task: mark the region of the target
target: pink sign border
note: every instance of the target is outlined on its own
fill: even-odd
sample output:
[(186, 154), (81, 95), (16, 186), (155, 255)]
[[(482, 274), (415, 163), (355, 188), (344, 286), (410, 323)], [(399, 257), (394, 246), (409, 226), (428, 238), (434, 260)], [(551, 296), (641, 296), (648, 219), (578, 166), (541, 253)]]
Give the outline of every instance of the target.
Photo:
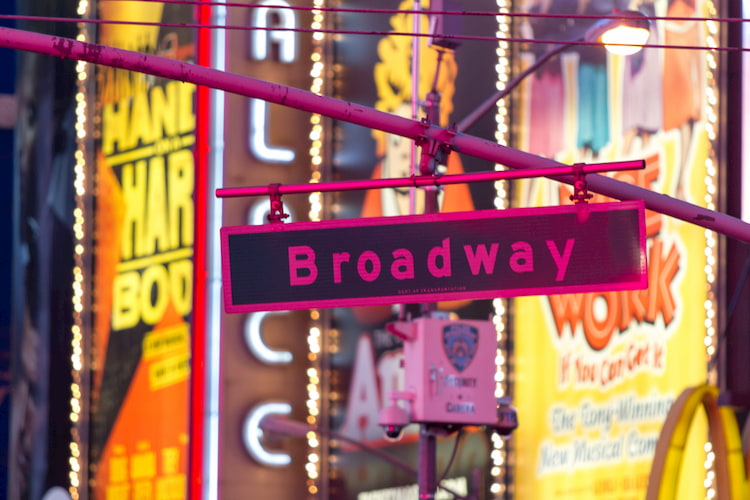
[[(648, 275), (646, 258), (645, 207), (643, 200), (632, 200), (619, 202), (591, 203), (581, 207), (577, 205), (568, 205), (497, 210), (488, 210), (382, 217), (331, 220), (316, 222), (299, 222), (256, 225), (228, 226), (220, 228), (221, 243), (222, 277), (224, 306), (227, 313), (245, 313), (267, 311), (311, 309), (423, 302), (427, 303), (448, 300), (472, 299), (476, 300), (538, 295), (555, 295), (571, 293), (645, 289), (648, 285)], [(232, 303), (231, 291), (232, 287), (229, 258), (228, 236), (234, 234), (265, 233), (331, 228), (393, 225), (397, 224), (528, 216), (538, 216), (548, 214), (575, 213), (581, 209), (590, 212), (628, 210), (638, 210), (639, 226), (639, 243), (641, 259), (638, 280), (613, 283), (521, 288), (503, 291), (492, 290), (484, 291), (458, 291), (366, 297), (280, 302), (236, 305)]]

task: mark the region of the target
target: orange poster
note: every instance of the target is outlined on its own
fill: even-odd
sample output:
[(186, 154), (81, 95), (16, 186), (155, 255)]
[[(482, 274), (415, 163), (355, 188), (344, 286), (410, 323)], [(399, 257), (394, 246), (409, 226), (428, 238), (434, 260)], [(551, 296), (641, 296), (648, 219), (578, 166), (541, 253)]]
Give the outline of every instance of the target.
[[(187, 497), (188, 405), (190, 366), (190, 317), (192, 313), (194, 213), (194, 86), (107, 67), (97, 68), (97, 115), (99, 119), (96, 174), (95, 311), (91, 451), (93, 499), (181, 499)], [(102, 24), (99, 43), (188, 61), (193, 55), (193, 33), (191, 29), (148, 24)], [(190, 23), (193, 10), (188, 5), (134, 2), (103, 2), (100, 11), (103, 19), (160, 23)]]

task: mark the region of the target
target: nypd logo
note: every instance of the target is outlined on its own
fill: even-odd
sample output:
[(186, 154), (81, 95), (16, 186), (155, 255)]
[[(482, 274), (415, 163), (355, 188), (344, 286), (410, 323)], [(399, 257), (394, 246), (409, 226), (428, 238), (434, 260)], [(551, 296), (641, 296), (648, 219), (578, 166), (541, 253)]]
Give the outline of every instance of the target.
[(461, 372), (467, 368), (474, 358), (478, 345), (478, 329), (470, 325), (466, 324), (455, 323), (444, 327), (442, 333), (442, 339), (445, 352), (448, 359), (457, 371)]

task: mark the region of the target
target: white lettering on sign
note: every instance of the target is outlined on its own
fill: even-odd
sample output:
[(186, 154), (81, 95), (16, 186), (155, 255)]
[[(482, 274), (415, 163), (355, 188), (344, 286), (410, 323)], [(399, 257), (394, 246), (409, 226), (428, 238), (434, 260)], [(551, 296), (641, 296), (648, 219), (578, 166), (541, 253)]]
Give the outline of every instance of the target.
[[(398, 500), (403, 499), (418, 498), (419, 492), (417, 483), (412, 485), (392, 487), (370, 491), (364, 491), (357, 494), (357, 500)], [(457, 477), (442, 480), (440, 483), (443, 488), (439, 488), (434, 495), (435, 500), (448, 500), (456, 498), (453, 493), (463, 496), (469, 496), (469, 483), (466, 477)]]
[(264, 319), (271, 314), (284, 314), (288, 311), (277, 311), (275, 312), (257, 312), (249, 314), (245, 320), (244, 336), (246, 344), (251, 353), (259, 360), (268, 364), (287, 364), (291, 362), (293, 357), (291, 352), (282, 350), (278, 350), (268, 347), (263, 338), (262, 333), (262, 327)]
[(288, 465), (291, 461), (291, 457), (287, 453), (273, 452), (266, 450), (261, 441), (263, 434), (260, 424), (264, 417), (271, 415), (290, 415), (292, 408), (288, 403), (278, 402), (267, 402), (259, 405), (250, 410), (244, 422), (242, 433), (242, 440), (246, 450), (256, 462), (266, 465), (279, 467)]
[(450, 374), (444, 378), (444, 382), (445, 386), (454, 387), (477, 387), (477, 379), (473, 377), (461, 377), (454, 375)]
[(268, 106), (268, 102), (258, 99), (250, 99), (249, 107), (250, 109), (250, 131), (249, 146), (250, 150), (255, 157), (261, 160), (270, 162), (285, 163), (295, 160), (295, 154), (293, 150), (284, 148), (271, 146), (267, 144), (267, 134), (266, 127), (270, 120), (266, 118)]
[[(269, 58), (269, 41), (278, 45), (279, 62), (290, 63), (296, 59), (296, 17), (294, 10), (290, 9), (288, 2), (281, 0), (266, 0), (259, 3), (260, 6), (253, 9), (252, 20), (252, 25), (259, 29), (251, 31), (250, 41), (251, 45), (250, 49), (252, 56), (255, 60), (263, 60)], [(268, 27), (279, 28), (277, 31)]]
[(446, 411), (450, 413), (475, 414), (475, 404), (472, 402), (464, 402), (456, 403), (446, 402)]
[[(383, 264), (379, 255), (373, 251), (367, 249), (355, 258), (348, 252), (335, 252), (331, 255), (332, 269), (332, 276), (323, 278), (336, 284), (341, 283), (355, 274), (362, 280), (368, 282), (376, 281), (382, 274)], [(316, 251), (311, 247), (306, 245), (288, 247), (289, 281), (292, 286), (303, 286), (315, 284), (319, 277)], [(482, 271), (488, 275), (493, 274), (498, 257), (498, 243), (492, 243), (488, 249), (484, 243), (476, 246), (464, 245), (464, 252), (467, 263), (473, 275), (477, 275)], [(430, 249), (426, 257), (426, 266), (430, 274), (435, 278), (452, 276), (452, 260), (450, 244), (450, 238), (445, 238), (441, 244)], [(404, 247), (392, 251), (390, 265), (386, 267), (392, 278), (399, 280), (411, 280), (415, 278), (413, 253)], [(519, 241), (510, 245), (513, 251), (508, 260), (509, 268), (516, 273), (527, 273), (535, 271), (533, 247), (527, 242)], [(576, 239), (568, 238), (562, 254), (554, 241), (546, 239), (546, 246), (556, 266), (556, 281), (564, 280)]]
[[(251, 30), (250, 43), (250, 52), (253, 59), (258, 60), (265, 60), (271, 57), (269, 45), (275, 45), (278, 49), (278, 62), (285, 63), (291, 63), (296, 60), (297, 40), (294, 30), (296, 26), (296, 13), (290, 9), (281, 7), (289, 7), (288, 2), (281, 0), (266, 0), (253, 10), (251, 22), (253, 27), (262, 29)], [(263, 161), (279, 163), (292, 162), (295, 158), (294, 150), (268, 145), (267, 127), (270, 122), (268, 115), (269, 104), (265, 101), (258, 99), (249, 99), (249, 117), (250, 135), (248, 139), (248, 146), (252, 154), (257, 158)]]

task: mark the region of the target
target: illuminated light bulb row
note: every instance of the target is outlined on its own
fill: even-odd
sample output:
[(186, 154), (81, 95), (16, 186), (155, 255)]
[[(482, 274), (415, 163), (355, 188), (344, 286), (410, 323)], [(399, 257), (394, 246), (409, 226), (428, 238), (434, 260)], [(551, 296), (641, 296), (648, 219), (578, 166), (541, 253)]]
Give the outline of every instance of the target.
[[(704, 200), (706, 208), (716, 211), (717, 179), (717, 166), (716, 144), (718, 125), (718, 86), (716, 78), (717, 63), (715, 54), (711, 51), (705, 51), (706, 72), (705, 105), (704, 110), (706, 119), (705, 124), (709, 145), (705, 166), (704, 184), (706, 191)], [(706, 291), (707, 297), (704, 302), (705, 316), (704, 324), (705, 328), (704, 342), (707, 360), (715, 356), (717, 347), (716, 324), (717, 303), (715, 290), (717, 279), (717, 262), (716, 253), (718, 249), (716, 235), (713, 231), (705, 230), (705, 255)], [(716, 497), (716, 488), (714, 467), (715, 455), (711, 443), (707, 442), (704, 446), (706, 457), (704, 464), (705, 472), (704, 485), (706, 489), (705, 498), (710, 499)], [(717, 22), (708, 20), (706, 24), (706, 46), (716, 47), (719, 35)], [(710, 1), (705, 4), (707, 11), (707, 17), (715, 17), (717, 13), (714, 3)], [(717, 383), (717, 373), (715, 367), (707, 376), (709, 383)]]
[(711, 499), (716, 497), (716, 489), (715, 479), (716, 479), (714, 471), (715, 454), (713, 451), (711, 442), (707, 442), (704, 446), (704, 450), (706, 454), (706, 459), (704, 462), (704, 467), (706, 471), (706, 476), (704, 480), (704, 486), (706, 490), (705, 498)]
[[(311, 426), (318, 426), (321, 406), (321, 366), (320, 362), (321, 342), (320, 311), (315, 309), (310, 311), (311, 325), (308, 335), (308, 355), (310, 366), (307, 371), (308, 380), (307, 389), (307, 423)], [(320, 463), (321, 445), (316, 432), (310, 432), (306, 435), (308, 450), (307, 461), (305, 468), (308, 477), (307, 484), (309, 495), (315, 495), (318, 490), (318, 482), (320, 478)]]
[[(72, 290), (73, 325), (71, 329), (71, 369), (72, 381), (70, 391), (70, 412), (69, 416), (71, 433), (69, 448), (69, 486), (68, 491), (72, 500), (80, 500), (80, 487), (84, 487), (82, 475), (81, 439), (78, 426), (82, 423), (83, 401), (83, 391), (81, 386), (82, 374), (84, 367), (83, 317), (86, 291), (85, 287), (86, 277), (84, 273), (84, 263), (86, 228), (84, 196), (86, 195), (86, 142), (88, 134), (87, 123), (89, 113), (87, 88), (88, 82), (88, 63), (79, 60), (75, 66), (77, 78), (77, 91), (75, 97), (75, 124), (76, 150), (74, 154), (74, 175), (73, 182), (75, 197), (75, 207), (73, 213), (74, 258)], [(83, 18), (89, 15), (89, 1), (79, 0), (77, 14)], [(86, 25), (82, 24), (76, 40), (85, 42), (89, 38)]]
[[(507, 299), (499, 298), (493, 300), (494, 315), (492, 320), (496, 331), (497, 341), (495, 385), (495, 398), (504, 397), (508, 392), (508, 358), (509, 354), (507, 348)], [(511, 37), (510, 17), (502, 15), (510, 12), (511, 2), (507, 0), (497, 0), (498, 14), (496, 18), (498, 25), (497, 29), (498, 45), (496, 50), (497, 60), (495, 67), (497, 75), (496, 90), (503, 90), (510, 78), (511, 70), (510, 51), (507, 39)], [(490, 491), (494, 498), (502, 498), (506, 495), (507, 467), (507, 451), (506, 440), (496, 433), (492, 433), (491, 467), (490, 472), (492, 479)], [(505, 98), (498, 101), (495, 115), (496, 125), (495, 140), (499, 144), (507, 147), (509, 138), (509, 112), (507, 102)], [(509, 205), (507, 181), (499, 180), (494, 183), (496, 193), (494, 203), (495, 209), (506, 209)], [(495, 165), (495, 170), (506, 170), (504, 165)]]
[[(706, 131), (709, 141), (709, 149), (705, 164), (704, 186), (706, 190), (704, 200), (706, 207), (711, 210), (716, 210), (716, 197), (718, 192), (717, 181), (716, 152), (715, 145), (718, 127), (718, 88), (715, 73), (717, 67), (715, 54), (707, 50), (705, 54), (707, 84), (704, 92), (705, 102)], [(705, 261), (704, 270), (706, 274), (707, 288), (707, 299), (704, 303), (705, 315), (705, 335), (704, 340), (707, 358), (710, 359), (716, 353), (716, 311), (715, 288), (717, 280), (717, 239), (713, 231), (705, 230)], [(706, 42), (708, 46), (715, 46), (717, 42), (718, 30), (716, 21), (706, 21)], [(709, 16), (716, 16), (716, 10), (713, 2), (708, 2), (706, 6)], [(716, 373), (708, 373), (709, 381), (716, 378)]]
[[(310, 73), (312, 79), (310, 91), (321, 96), (325, 87), (325, 67), (323, 53), (323, 46), (324, 34), (318, 30), (323, 30), (324, 15), (322, 10), (312, 10), (313, 20), (311, 24), (311, 29), (315, 30), (313, 34), (313, 48), (311, 56), (312, 67)], [(310, 166), (311, 170), (310, 183), (319, 183), (322, 177), (321, 170), (323, 163), (323, 145), (324, 133), (322, 116), (318, 114), (313, 114), (310, 119), (311, 129), (309, 136), (311, 143), (310, 152)], [(308, 198), (310, 206), (308, 216), (310, 221), (320, 221), (322, 217), (323, 207), (322, 193), (313, 191)], [(314, 8), (325, 8), (325, 0), (314, 0)]]
[[(321, 407), (322, 382), (321, 371), (322, 329), (319, 310), (313, 308), (310, 312), (310, 326), (307, 338), (308, 346), (308, 357), (310, 365), (307, 371), (308, 380), (307, 389), (307, 423), (312, 426), (318, 425)], [(312, 65), (310, 75), (312, 80), (310, 90), (313, 94), (322, 95), (325, 88), (325, 67), (323, 53), (325, 36), (321, 31), (324, 27), (324, 12), (320, 10), (313, 10), (311, 28), (313, 32), (313, 48), (311, 56)], [(320, 183), (322, 175), (321, 170), (323, 165), (324, 141), (324, 133), (322, 116), (314, 113), (310, 119), (310, 183)], [(316, 433), (310, 432), (306, 435), (308, 452), (305, 468), (307, 476), (307, 488), (309, 496), (315, 496), (319, 491), (321, 452), (321, 443)], [(309, 206), (308, 216), (310, 221), (320, 221), (323, 213), (323, 198), (321, 192), (313, 192), (308, 196)], [(314, 0), (313, 8), (325, 8), (325, 0)]]

